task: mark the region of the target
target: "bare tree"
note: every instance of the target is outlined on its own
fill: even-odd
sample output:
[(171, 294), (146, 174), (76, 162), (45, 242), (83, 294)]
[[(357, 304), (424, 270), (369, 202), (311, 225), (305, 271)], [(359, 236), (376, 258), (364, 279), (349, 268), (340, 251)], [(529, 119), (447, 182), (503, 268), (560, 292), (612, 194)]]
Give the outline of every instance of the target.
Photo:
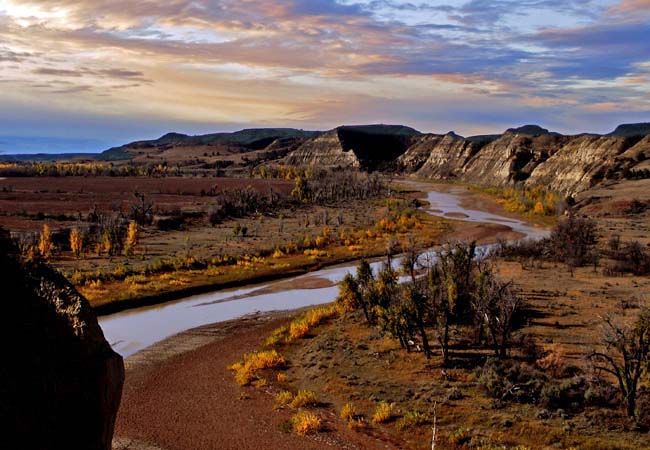
[(609, 316), (604, 319), (603, 338), (605, 345), (605, 351), (594, 351), (589, 355), (594, 364), (595, 369), (612, 375), (616, 378), (621, 393), (625, 401), (628, 416), (634, 417), (636, 413), (636, 402), (638, 386), (642, 375), (650, 366), (650, 308), (645, 305), (641, 310), (635, 322), (631, 325), (623, 323), (619, 320)]
[(136, 221), (137, 224), (141, 226), (150, 225), (153, 220), (153, 203), (147, 200), (145, 194), (136, 192), (135, 191), (134, 196), (136, 200), (131, 206), (131, 218)]

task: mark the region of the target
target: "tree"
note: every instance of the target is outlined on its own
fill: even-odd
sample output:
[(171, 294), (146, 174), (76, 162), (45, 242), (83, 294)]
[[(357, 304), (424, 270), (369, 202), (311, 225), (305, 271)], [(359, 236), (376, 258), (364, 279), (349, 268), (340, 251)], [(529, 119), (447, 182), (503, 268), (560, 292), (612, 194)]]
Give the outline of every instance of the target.
[(295, 180), (295, 184), (290, 196), (301, 202), (306, 203), (310, 202), (312, 198), (311, 191), (306, 179), (302, 177), (298, 176)]
[(43, 228), (39, 238), (38, 249), (41, 256), (45, 258), (49, 258), (51, 256), (54, 246), (49, 225), (47, 223), (43, 224)]
[(624, 399), (628, 416), (634, 417), (636, 413), (636, 403), (638, 387), (642, 374), (650, 368), (650, 308), (646, 306), (642, 308), (635, 322), (631, 325), (626, 325), (611, 317), (604, 318), (603, 339), (606, 351), (592, 351), (590, 357), (594, 364), (595, 369), (612, 375), (616, 378), (620, 392)]
[(147, 200), (145, 194), (136, 192), (134, 194), (136, 200), (131, 206), (131, 217), (137, 224), (141, 226), (150, 225), (153, 221), (153, 203)]
[(124, 247), (124, 251), (125, 255), (131, 255), (138, 243), (139, 239), (139, 229), (138, 225), (135, 221), (131, 221), (127, 227), (126, 240)]
[(73, 228), (70, 232), (69, 241), (71, 250), (75, 256), (79, 257), (83, 249), (83, 235), (81, 231), (77, 228)]
[(596, 227), (596, 223), (593, 219), (578, 217), (572, 214), (568, 218), (559, 222), (551, 233), (550, 240), (553, 252), (557, 258), (565, 262), (571, 270), (576, 267), (581, 267), (593, 257), (595, 247), (597, 242)]
[[(483, 324), (487, 327), (495, 354), (498, 358), (505, 358), (517, 316), (521, 308), (521, 298), (512, 291), (510, 282), (503, 282), (497, 278), (489, 266), (483, 266), (476, 275), (476, 287), (473, 292), (473, 308), (479, 322), (479, 334), (481, 334)], [(479, 335), (479, 340), (483, 337)]]
[(439, 343), (441, 347), (443, 356), (443, 363), (446, 367), (450, 361), (450, 333), (453, 326), (469, 322), (473, 318), (472, 301), (473, 291), (475, 287), (473, 275), (476, 267), (476, 242), (467, 244), (461, 243), (447, 245), (438, 253), (436, 261), (428, 267), (426, 283), (430, 305)]

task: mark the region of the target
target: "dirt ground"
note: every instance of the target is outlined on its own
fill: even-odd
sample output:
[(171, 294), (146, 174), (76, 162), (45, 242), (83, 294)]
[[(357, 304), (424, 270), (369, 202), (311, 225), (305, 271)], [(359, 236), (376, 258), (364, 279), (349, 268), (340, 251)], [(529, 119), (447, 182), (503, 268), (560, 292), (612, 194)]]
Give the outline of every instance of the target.
[[(448, 444), (448, 437), (461, 429), (494, 445), (522, 445), (532, 449), (570, 448), (589, 449), (650, 449), (648, 434), (631, 431), (621, 410), (588, 408), (583, 414), (554, 413), (538, 406), (521, 404), (496, 404), (477, 385), (476, 367), (490, 352), (456, 345), (451, 351), (458, 365), (452, 369), (442, 369), (439, 355), (427, 361), (421, 353), (408, 353), (400, 347), (397, 341), (366, 326), (360, 316), (355, 318), (340, 319), (324, 327), (312, 338), (283, 350), (291, 366), (287, 374), (295, 389), (313, 389), (330, 404), (333, 411), (340, 411), (346, 402), (352, 401), (367, 419), (380, 401), (394, 403), (397, 416), (412, 411), (420, 411), (432, 417), (435, 409), (439, 428), (440, 442), (437, 448), (456, 448)], [(646, 277), (605, 277), (589, 268), (580, 268), (572, 276), (564, 265), (546, 263), (533, 267), (513, 261), (503, 261), (498, 265), (501, 277), (515, 281), (530, 311), (528, 323), (517, 333), (531, 335), (541, 348), (557, 352), (562, 365), (579, 367), (589, 373), (587, 354), (602, 343), (600, 332), (601, 318), (608, 314), (619, 314), (630, 319), (638, 310), (639, 301), (650, 295), (650, 280)], [(430, 449), (431, 424), (404, 431), (391, 424), (371, 426), (370, 435), (384, 434), (404, 449)]]
[(271, 449), (301, 450), (340, 449), (393, 449), (394, 447), (378, 439), (370, 439), (352, 432), (335, 416), (324, 411), (318, 412), (324, 422), (326, 431), (314, 436), (300, 437), (285, 431), (289, 413), (273, 411), (274, 400), (271, 392), (263, 389), (239, 388), (226, 367), (240, 358), (243, 352), (253, 351), (261, 346), (267, 334), (292, 318), (295, 313), (248, 318), (228, 323), (203, 327), (180, 334), (126, 360), (126, 382), (116, 426), (114, 450), (248, 450)]

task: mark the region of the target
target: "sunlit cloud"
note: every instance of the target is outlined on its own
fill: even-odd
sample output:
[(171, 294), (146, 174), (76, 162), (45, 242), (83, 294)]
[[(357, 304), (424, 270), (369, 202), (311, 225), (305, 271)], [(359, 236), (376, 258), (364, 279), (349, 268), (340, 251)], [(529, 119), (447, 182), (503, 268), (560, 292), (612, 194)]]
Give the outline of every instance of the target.
[[(638, 118), (648, 113), (649, 26), (643, 15), (650, 7), (646, 0), (498, 0), (417, 1), (387, 0), (211, 0), (132, 1), (120, 0), (0, 0), (0, 117), (19, 106), (28, 122), (30, 110), (38, 124), (43, 103), (60, 118), (70, 117), (70, 128), (82, 138), (93, 138), (94, 128), (73, 127), (80, 116), (104, 117), (107, 133), (114, 131), (116, 141), (124, 138), (123, 121), (143, 123), (142, 133), (169, 131), (170, 125), (179, 131), (233, 129), (242, 126), (293, 126), (324, 129), (351, 122), (399, 122), (432, 132), (453, 128), (465, 134), (497, 130), (523, 122), (537, 121), (561, 131), (577, 131), (587, 123), (593, 131), (608, 131), (620, 117)], [(9, 133), (15, 123), (0, 125), (0, 135)], [(617, 112), (608, 120), (604, 113)]]

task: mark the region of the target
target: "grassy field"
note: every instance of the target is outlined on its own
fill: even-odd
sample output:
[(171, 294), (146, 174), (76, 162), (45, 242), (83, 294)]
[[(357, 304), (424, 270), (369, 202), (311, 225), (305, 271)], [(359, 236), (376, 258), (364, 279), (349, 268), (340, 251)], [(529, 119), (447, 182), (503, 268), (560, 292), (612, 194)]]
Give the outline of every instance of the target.
[[(332, 264), (385, 254), (388, 241), (398, 249), (414, 238), (423, 247), (438, 243), (440, 236), (450, 229), (449, 222), (431, 217), (414, 206), (414, 192), (395, 192), (391, 199), (345, 200), (333, 205), (321, 206), (289, 202), (277, 209), (210, 224), (208, 218), (216, 197), (205, 193), (248, 188), (266, 195), (272, 191), (288, 199), (294, 181), (276, 180), (208, 178), (62, 177), (58, 178), (14, 178), (2, 181), (0, 225), (29, 241), (37, 251), (44, 224), (49, 227), (54, 247), (47, 260), (68, 278), (101, 314), (121, 309), (178, 298), (182, 296), (302, 273)], [(87, 234), (77, 255), (68, 242), (69, 230), (90, 230), (98, 226), (97, 219), (91, 220), (92, 214), (102, 214), (99, 225), (111, 217), (127, 217), (138, 200), (135, 194), (143, 195), (153, 208), (154, 223), (138, 227), (136, 242), (118, 252), (107, 252), (102, 240)], [(180, 229), (161, 229), (155, 221), (170, 214), (183, 217)]]

